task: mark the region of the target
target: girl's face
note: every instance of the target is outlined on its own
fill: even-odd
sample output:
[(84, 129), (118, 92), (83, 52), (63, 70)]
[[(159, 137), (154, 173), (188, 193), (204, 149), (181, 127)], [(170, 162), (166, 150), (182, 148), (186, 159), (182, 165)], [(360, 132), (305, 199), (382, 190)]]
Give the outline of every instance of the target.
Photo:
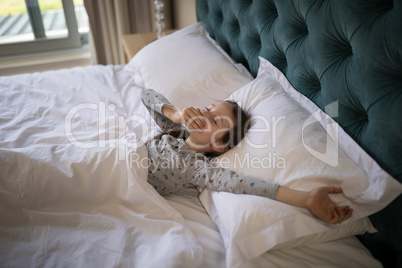
[(215, 148), (224, 148), (225, 146), (222, 141), (225, 134), (229, 131), (236, 126), (236, 121), (231, 104), (224, 102), (218, 102), (220, 103), (213, 104), (203, 109), (201, 109), (201, 113), (206, 123), (206, 127), (201, 131), (190, 131), (190, 135), (191, 141), (202, 149), (210, 147), (216, 151)]

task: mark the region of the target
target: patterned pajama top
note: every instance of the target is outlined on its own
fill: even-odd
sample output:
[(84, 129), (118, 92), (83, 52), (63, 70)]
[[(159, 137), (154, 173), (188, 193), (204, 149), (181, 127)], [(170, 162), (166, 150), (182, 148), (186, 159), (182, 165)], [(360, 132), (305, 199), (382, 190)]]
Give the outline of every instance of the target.
[(192, 150), (186, 145), (185, 140), (189, 134), (183, 125), (176, 124), (162, 114), (162, 109), (163, 105), (172, 105), (162, 94), (150, 89), (143, 89), (142, 94), (142, 101), (149, 111), (156, 122), (165, 133), (171, 130), (181, 130), (182, 135), (179, 139), (167, 134), (162, 135), (160, 139), (156, 139), (146, 144), (148, 152), (148, 181), (156, 190), (159, 194), (164, 195), (176, 192), (184, 188), (197, 186), (214, 191), (222, 191), (239, 194), (246, 194), (262, 196), (274, 199), (278, 185), (274, 183), (269, 182), (250, 176), (241, 176), (228, 169), (213, 167), (210, 163), (210, 159), (203, 154)]

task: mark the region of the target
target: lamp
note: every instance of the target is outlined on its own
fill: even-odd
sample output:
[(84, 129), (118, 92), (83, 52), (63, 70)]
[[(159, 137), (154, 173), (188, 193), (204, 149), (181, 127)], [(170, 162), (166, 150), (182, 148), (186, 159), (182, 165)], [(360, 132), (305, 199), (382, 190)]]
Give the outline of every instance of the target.
[(163, 1), (157, 0), (154, 1), (155, 15), (156, 20), (155, 24), (156, 28), (157, 36), (158, 39), (164, 36), (164, 35), (163, 31), (165, 27), (164, 16), (164, 12), (163, 14), (164, 9), (164, 5)]

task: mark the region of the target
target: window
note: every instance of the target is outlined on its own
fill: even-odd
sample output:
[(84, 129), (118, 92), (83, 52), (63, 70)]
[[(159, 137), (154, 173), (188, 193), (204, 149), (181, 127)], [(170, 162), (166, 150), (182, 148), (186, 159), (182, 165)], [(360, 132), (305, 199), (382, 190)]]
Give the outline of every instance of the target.
[(88, 19), (83, 4), (83, 0), (51, 0), (0, 0), (0, 38), (0, 56), (6, 56), (19, 54), (78, 47), (87, 42), (88, 24)]

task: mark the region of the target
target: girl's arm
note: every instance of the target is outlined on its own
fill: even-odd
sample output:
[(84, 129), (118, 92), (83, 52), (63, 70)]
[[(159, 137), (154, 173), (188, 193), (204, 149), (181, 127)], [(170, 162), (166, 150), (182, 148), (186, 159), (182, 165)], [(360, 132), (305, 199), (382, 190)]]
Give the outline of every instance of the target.
[(213, 191), (220, 191), (238, 194), (246, 194), (260, 196), (275, 199), (276, 192), (278, 187), (278, 184), (260, 179), (252, 176), (242, 176), (231, 170), (226, 168), (215, 167), (211, 166), (207, 157), (198, 153), (193, 153), (182, 158), (186, 164), (183, 170), (184, 179), (188, 185), (189, 184)]
[(143, 89), (141, 95), (143, 104), (144, 104), (157, 124), (160, 126), (163, 131), (167, 131), (172, 129), (179, 130), (183, 127), (179, 124), (177, 124), (167, 117), (162, 112), (163, 107), (172, 107), (172, 109), (178, 109), (173, 106), (163, 95), (151, 89)]
[(212, 167), (205, 158), (203, 159), (193, 159), (193, 161), (189, 161), (190, 165), (186, 169), (186, 180), (194, 185), (214, 191), (221, 191), (239, 194), (248, 194), (266, 197), (290, 205), (308, 209), (314, 215), (325, 222), (333, 224), (339, 223), (350, 218), (353, 210), (348, 207), (340, 208), (329, 198), (329, 194), (339, 194), (343, 192), (340, 188), (332, 187), (322, 187), (309, 191), (302, 191), (293, 189), (254, 177), (250, 176), (241, 176), (229, 169)]

